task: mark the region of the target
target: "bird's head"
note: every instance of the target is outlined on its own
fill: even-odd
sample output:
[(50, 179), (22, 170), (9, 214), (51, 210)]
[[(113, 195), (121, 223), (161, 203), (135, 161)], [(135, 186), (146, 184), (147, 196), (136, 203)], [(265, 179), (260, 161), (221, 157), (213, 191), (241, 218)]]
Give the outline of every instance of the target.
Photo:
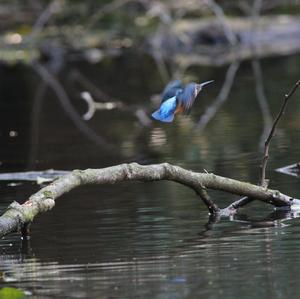
[(201, 84), (195, 84), (194, 95), (196, 98), (198, 94), (200, 92), (202, 88)]

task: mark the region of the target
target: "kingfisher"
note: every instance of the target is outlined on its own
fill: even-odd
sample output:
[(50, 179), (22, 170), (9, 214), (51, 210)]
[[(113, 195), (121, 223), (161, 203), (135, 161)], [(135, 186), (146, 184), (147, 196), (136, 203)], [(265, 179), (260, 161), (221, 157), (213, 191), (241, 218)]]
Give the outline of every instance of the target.
[(207, 81), (203, 83), (198, 84), (194, 82), (188, 83), (187, 85), (183, 86), (180, 80), (175, 80), (168, 83), (163, 92), (161, 98), (162, 98), (160, 108), (152, 114), (152, 117), (157, 120), (164, 122), (172, 122), (176, 113), (187, 113), (190, 111), (193, 104), (197, 96), (204, 86), (215, 81), (213, 80)]

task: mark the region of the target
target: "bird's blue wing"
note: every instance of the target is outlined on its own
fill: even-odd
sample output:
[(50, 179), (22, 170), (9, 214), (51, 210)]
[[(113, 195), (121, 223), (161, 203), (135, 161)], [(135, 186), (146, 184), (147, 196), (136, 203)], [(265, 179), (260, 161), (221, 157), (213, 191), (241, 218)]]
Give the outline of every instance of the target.
[(162, 103), (159, 110), (155, 111), (152, 115), (152, 117), (163, 122), (172, 122), (174, 118), (174, 114), (176, 109), (176, 96), (172, 97), (173, 98), (168, 99)]
[(180, 80), (176, 80), (169, 82), (162, 93), (162, 102), (163, 102), (173, 97), (178, 95), (181, 91), (182, 93), (183, 88), (182, 84)]

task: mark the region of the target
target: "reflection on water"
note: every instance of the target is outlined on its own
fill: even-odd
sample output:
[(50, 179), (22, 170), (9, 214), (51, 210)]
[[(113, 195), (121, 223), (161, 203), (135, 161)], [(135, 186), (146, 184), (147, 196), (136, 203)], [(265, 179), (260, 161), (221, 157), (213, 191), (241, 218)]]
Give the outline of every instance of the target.
[[(62, 198), (53, 210), (37, 218), (32, 227), (31, 240), (21, 241), (17, 234), (2, 239), (0, 246), (1, 286), (14, 286), (30, 292), (33, 298), (165, 298), (262, 298), (277, 298), (296, 297), (300, 292), (298, 281), (299, 272), (300, 220), (293, 215), (284, 215), (280, 212), (273, 213), (272, 208), (261, 203), (254, 203), (230, 219), (209, 221), (206, 209), (191, 190), (170, 182), (157, 182), (148, 184), (132, 183), (115, 186), (87, 187), (73, 191)], [(67, 170), (77, 168), (100, 167), (133, 160), (145, 163), (169, 162), (198, 171), (208, 170), (222, 175), (257, 182), (258, 167), (261, 156), (259, 143), (264, 130), (263, 105), (257, 99), (251, 63), (243, 63), (238, 70), (228, 98), (201, 131), (195, 129), (206, 109), (218, 95), (227, 71), (219, 68), (191, 69), (191, 74), (202, 80), (215, 78), (215, 86), (200, 96), (190, 116), (180, 117), (171, 125), (154, 122), (151, 127), (143, 127), (134, 114), (127, 110), (100, 110), (84, 125), (114, 147), (114, 152), (98, 145), (75, 126), (67, 111), (62, 109), (51, 87), (36, 84), (37, 76), (33, 70), (20, 66), (12, 68), (1, 66), (3, 83), (0, 87), (1, 97), (8, 100), (0, 101), (1, 127), (0, 170), (4, 172), (53, 168)], [(93, 83), (113, 98), (122, 99), (131, 107), (142, 108), (149, 114), (154, 108), (150, 100), (151, 95), (160, 91), (162, 85), (158, 80), (156, 67), (147, 60), (140, 60), (138, 72), (125, 58), (117, 58), (124, 68), (129, 68), (125, 79), (120, 74), (112, 81), (116, 66), (112, 60), (93, 67), (79, 64), (67, 65), (58, 78), (79, 116), (84, 114), (86, 108), (80, 97), (80, 88), (69, 80), (70, 70), (78, 69), (88, 77), (94, 78)], [(298, 70), (287, 66), (299, 63), (298, 57), (261, 61), (261, 69), (264, 81), (264, 96), (273, 115), (279, 109), (282, 96), (296, 79)], [(299, 149), (299, 102), (294, 100), (290, 105), (271, 148), (270, 169), (297, 162)], [(23, 201), (40, 187), (30, 183), (15, 184), (1, 183), (1, 211), (13, 200)], [(299, 180), (269, 170), (272, 186), (292, 195), (300, 194)], [(215, 192), (211, 194), (221, 207), (234, 200), (230, 195)], [(148, 78), (139, 76), (139, 72), (147, 73)]]

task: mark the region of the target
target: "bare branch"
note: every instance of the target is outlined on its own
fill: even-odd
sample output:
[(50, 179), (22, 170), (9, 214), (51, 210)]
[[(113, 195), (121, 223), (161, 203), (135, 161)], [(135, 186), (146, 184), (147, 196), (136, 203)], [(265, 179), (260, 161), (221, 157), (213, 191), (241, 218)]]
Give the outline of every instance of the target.
[(250, 198), (246, 196), (243, 197), (237, 200), (224, 209), (225, 210), (229, 211), (231, 214), (234, 213), (240, 208), (244, 206), (253, 201), (253, 198)]
[(96, 110), (110, 110), (118, 108), (120, 108), (123, 106), (121, 102), (115, 102), (117, 101), (109, 102), (95, 102), (91, 95), (88, 91), (84, 91), (82, 92), (81, 93), (81, 97), (86, 103), (88, 107), (88, 108), (87, 112), (81, 117), (86, 121), (91, 119), (93, 117)]
[(0, 237), (12, 232), (21, 230), (23, 226), (31, 223), (36, 216), (53, 208), (55, 204), (55, 200), (64, 194), (79, 186), (88, 185), (117, 184), (115, 183), (130, 181), (140, 181), (147, 182), (163, 180), (173, 181), (193, 189), (202, 199), (211, 213), (216, 214), (220, 211), (218, 207), (207, 195), (205, 189), (210, 189), (223, 191), (238, 195), (246, 196), (260, 200), (278, 207), (285, 207), (291, 209), (295, 209), (300, 207), (300, 200), (270, 189), (244, 182), (215, 175), (211, 173), (198, 173), (181, 168), (167, 163), (161, 164), (143, 166), (135, 163), (125, 164), (99, 169), (75, 170), (68, 174), (61, 177), (31, 196), (25, 203), (21, 204), (14, 202), (10, 205), (6, 211), (0, 218)]
[(54, 14), (58, 12), (61, 8), (62, 3), (61, 2), (60, 0), (55, 0), (51, 1), (38, 18), (32, 28), (31, 36), (36, 36), (42, 29), (51, 17)]
[(79, 131), (81, 132), (88, 138), (94, 142), (99, 146), (111, 151), (113, 153), (119, 155), (115, 146), (110, 143), (91, 129), (86, 123), (82, 121), (80, 115), (73, 106), (64, 88), (55, 77), (55, 76), (50, 73), (43, 65), (37, 62), (33, 62), (32, 65), (33, 68), (36, 72), (55, 93), (60, 103), (65, 111)]
[[(266, 180), (265, 175), (266, 167), (268, 158), (269, 146), (271, 139), (274, 134), (276, 126), (280, 118), (284, 113), (286, 105), (288, 100), (293, 94), (297, 88), (300, 84), (300, 79), (289, 92), (289, 93), (285, 95), (285, 100), (277, 117), (274, 122), (268, 137), (265, 142), (264, 152), (263, 163), (261, 167), (261, 176), (260, 185), (264, 187), (268, 187), (268, 180)], [(237, 209), (241, 208), (254, 200), (254, 198), (250, 198), (246, 196), (235, 201), (226, 208), (226, 212), (224, 211), (225, 214), (231, 213), (235, 213)], [(253, 69), (256, 79), (256, 89), (258, 98), (265, 99), (264, 94), (262, 87), (257, 86), (258, 82), (257, 82), (260, 77), (261, 79), (261, 73), (260, 66), (253, 61), (252, 64)], [(260, 103), (263, 112), (262, 103)]]
[(266, 169), (269, 156), (269, 148), (271, 140), (274, 135), (275, 130), (278, 123), (280, 119), (283, 115), (285, 112), (286, 106), (288, 102), (288, 101), (295, 92), (299, 86), (300, 84), (300, 80), (298, 80), (291, 89), (284, 97), (284, 101), (278, 114), (273, 124), (270, 132), (265, 142), (264, 151), (264, 155), (262, 160), (261, 169), (260, 185), (263, 186), (266, 184)]

